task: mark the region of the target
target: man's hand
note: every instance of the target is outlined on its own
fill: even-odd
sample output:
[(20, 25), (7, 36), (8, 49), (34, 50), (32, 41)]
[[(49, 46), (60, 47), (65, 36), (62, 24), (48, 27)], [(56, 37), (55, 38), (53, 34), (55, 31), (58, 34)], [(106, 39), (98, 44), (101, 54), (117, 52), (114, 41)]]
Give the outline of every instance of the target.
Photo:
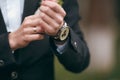
[[(25, 18), (21, 26), (17, 31), (13, 32), (12, 31), (9, 35), (9, 40), (10, 46), (12, 50), (16, 50), (16, 49), (25, 47), (26, 46), (31, 42), (36, 40), (40, 40), (44, 38), (44, 35), (43, 35), (39, 33), (43, 33), (43, 31), (40, 26), (44, 25), (42, 22), (42, 21), (39, 15), (31, 15), (33, 16), (29, 16)], [(39, 26), (40, 27), (35, 27), (35, 26)]]
[(39, 12), (40, 17), (42, 20), (44, 24), (45, 25), (41, 26), (45, 33), (46, 34), (50, 36), (55, 36), (61, 27), (64, 21), (64, 16), (65, 18), (66, 13), (62, 7), (55, 1), (57, 0), (43, 0), (41, 3), (41, 5), (39, 9), (40, 9), (40, 14)]
[(25, 47), (26, 46), (31, 42), (37, 40), (41, 40), (43, 39), (45, 34), (49, 35), (50, 36), (55, 36), (61, 27), (62, 23), (63, 25), (65, 14), (66, 16), (66, 12), (63, 9), (56, 1), (57, 0), (46, 0), (48, 1), (44, 0), (46, 1), (42, 1), (41, 5), (39, 9), (40, 11), (38, 15), (38, 13), (31, 16), (26, 17), (23, 22), (19, 29), (17, 31), (13, 32), (12, 31), (9, 35), (9, 40), (10, 46), (12, 50), (16, 50), (16, 49)]

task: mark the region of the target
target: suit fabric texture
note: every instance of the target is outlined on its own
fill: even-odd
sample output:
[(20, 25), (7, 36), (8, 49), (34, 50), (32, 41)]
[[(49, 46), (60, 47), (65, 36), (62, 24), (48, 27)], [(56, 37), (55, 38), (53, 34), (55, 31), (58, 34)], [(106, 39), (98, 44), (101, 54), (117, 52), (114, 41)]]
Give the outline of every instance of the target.
[[(0, 80), (54, 80), (54, 55), (57, 56), (57, 57), (59, 61), (67, 70), (77, 73), (82, 71), (88, 66), (89, 62), (89, 51), (85, 42), (82, 34), (79, 28), (78, 22), (80, 18), (79, 13), (77, 0), (64, 0), (63, 8), (64, 8), (67, 13), (67, 17), (66, 15), (65, 20), (69, 25), (70, 27), (69, 43), (67, 47), (65, 47), (65, 50), (63, 54), (59, 54), (56, 50), (56, 48), (54, 44), (47, 34), (43, 40), (35, 41), (31, 42), (28, 46), (20, 49), (15, 50), (14, 54), (12, 54), (12, 51), (9, 44), (8, 37), (9, 32), (7, 32), (6, 28), (2, 15), (1, 11), (0, 14)], [(40, 0), (25, 0), (23, 16), (22, 19), (24, 20), (25, 17), (31, 15), (33, 15), (39, 6)]]

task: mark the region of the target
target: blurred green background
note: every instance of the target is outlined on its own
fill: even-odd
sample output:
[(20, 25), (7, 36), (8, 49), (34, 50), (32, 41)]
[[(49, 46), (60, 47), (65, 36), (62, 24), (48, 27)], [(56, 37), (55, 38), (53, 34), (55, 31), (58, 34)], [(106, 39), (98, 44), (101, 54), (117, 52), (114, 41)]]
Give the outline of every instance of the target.
[(83, 32), (87, 43), (90, 51), (91, 58), (89, 67), (84, 71), (80, 73), (74, 74), (76, 73), (72, 73), (64, 69), (64, 68), (59, 62), (55, 56), (55, 79), (58, 80), (120, 80), (120, 26), (120, 0), (78, 0), (78, 1), (80, 8), (80, 14), (82, 18), (82, 20), (80, 20), (80, 28)]

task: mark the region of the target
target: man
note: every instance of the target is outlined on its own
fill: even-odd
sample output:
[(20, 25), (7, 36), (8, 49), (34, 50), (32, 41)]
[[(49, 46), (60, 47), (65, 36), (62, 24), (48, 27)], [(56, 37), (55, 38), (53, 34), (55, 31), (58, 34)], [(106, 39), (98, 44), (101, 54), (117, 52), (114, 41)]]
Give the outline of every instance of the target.
[[(54, 80), (54, 66), (53, 62), (54, 58), (54, 54), (56, 55), (60, 62), (66, 69), (76, 73), (83, 71), (88, 65), (89, 63), (89, 52), (85, 42), (83, 38), (82, 34), (79, 29), (78, 22), (80, 17), (79, 16), (77, 0), (64, 0), (64, 4), (63, 5), (64, 9), (58, 4), (54, 1), (46, 0), (42, 1), (38, 0), (0, 0), (0, 6), (1, 10), (0, 15), (0, 80)], [(41, 3), (40, 5), (38, 4)]]

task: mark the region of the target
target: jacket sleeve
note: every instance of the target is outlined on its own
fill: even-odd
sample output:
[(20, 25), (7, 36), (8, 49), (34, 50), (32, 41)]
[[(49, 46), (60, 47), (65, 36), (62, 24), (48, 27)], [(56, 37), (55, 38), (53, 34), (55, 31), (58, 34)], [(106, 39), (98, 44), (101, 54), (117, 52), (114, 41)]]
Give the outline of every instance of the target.
[[(6, 33), (4, 34), (0, 34), (0, 73), (1, 71), (5, 71), (5, 70), (10, 68), (10, 66), (12, 67), (15, 62), (14, 55), (13, 57), (12, 50), (10, 48), (8, 40), (8, 34), (10, 33)], [(7, 68), (8, 66), (9, 68)]]
[(87, 67), (89, 63), (89, 59), (90, 57), (88, 48), (86, 43), (83, 37), (83, 35), (81, 31), (80, 30), (79, 23), (78, 25), (80, 17), (79, 14), (79, 9), (78, 5), (77, 0), (64, 0), (64, 4), (63, 7), (67, 13), (67, 16), (65, 17), (65, 21), (69, 24), (70, 28), (69, 44), (68, 45), (65, 49), (63, 54), (58, 54), (57, 51), (54, 51), (57, 55), (58, 58), (61, 63), (62, 64), (66, 67), (65, 68), (73, 72), (77, 73), (82, 71)]

